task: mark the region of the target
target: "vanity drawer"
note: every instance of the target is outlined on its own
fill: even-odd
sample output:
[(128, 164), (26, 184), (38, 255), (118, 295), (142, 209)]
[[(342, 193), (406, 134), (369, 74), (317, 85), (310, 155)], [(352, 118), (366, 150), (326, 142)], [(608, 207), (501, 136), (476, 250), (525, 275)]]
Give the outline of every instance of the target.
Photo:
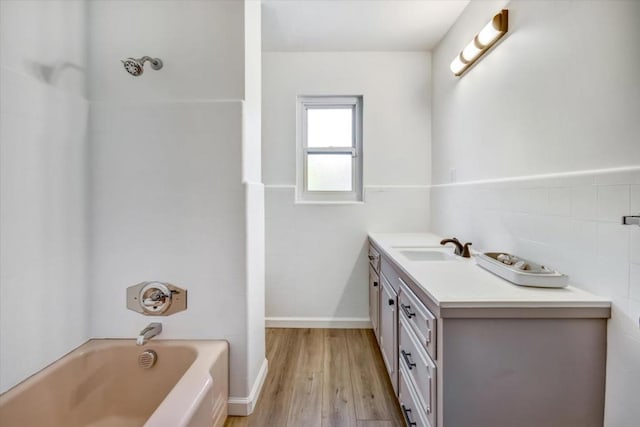
[(430, 357), (435, 361), (437, 357), (436, 352), (436, 335), (437, 331), (436, 324), (436, 318), (416, 296), (402, 279), (398, 277), (400, 283), (400, 287), (398, 295), (399, 309), (400, 317), (406, 320), (417, 337), (420, 343), (426, 350)]
[(400, 273), (396, 269), (390, 261), (388, 261), (386, 257), (382, 257), (381, 262), (381, 274), (385, 276), (385, 277), (396, 292), (399, 292), (400, 280), (399, 282), (400, 277)]
[(415, 391), (408, 378), (405, 367), (401, 365), (399, 379), (399, 389), (398, 398), (403, 416), (405, 420), (406, 426), (415, 427), (432, 427), (426, 415), (418, 402)]
[(377, 273), (381, 272), (380, 271), (380, 260), (381, 258), (379, 252), (370, 244), (369, 246), (368, 257), (370, 265), (374, 270)]
[(399, 326), (399, 364), (405, 371), (407, 378), (412, 384), (416, 392), (417, 399), (431, 424), (435, 424), (435, 407), (436, 371), (437, 369), (435, 364), (429, 357), (426, 352), (418, 342), (417, 338), (405, 320), (400, 317)]

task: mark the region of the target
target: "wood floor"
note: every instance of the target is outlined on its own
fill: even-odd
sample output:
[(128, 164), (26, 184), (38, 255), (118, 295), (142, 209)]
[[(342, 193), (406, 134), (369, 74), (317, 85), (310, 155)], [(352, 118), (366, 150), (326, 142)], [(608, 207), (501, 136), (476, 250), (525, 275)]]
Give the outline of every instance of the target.
[(228, 417), (225, 427), (249, 426), (256, 427), (388, 427), (404, 425), (398, 404), (377, 346), (372, 330), (363, 329), (267, 329), (266, 336), (267, 355), (269, 370), (261, 395), (253, 414), (247, 417)]

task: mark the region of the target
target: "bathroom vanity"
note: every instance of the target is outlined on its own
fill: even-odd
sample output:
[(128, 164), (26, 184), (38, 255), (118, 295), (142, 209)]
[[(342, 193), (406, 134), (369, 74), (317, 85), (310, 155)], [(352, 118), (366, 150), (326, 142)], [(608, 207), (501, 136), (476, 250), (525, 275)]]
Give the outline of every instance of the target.
[(510, 283), (478, 267), (474, 260), (455, 256), (450, 249), (439, 246), (440, 236), (425, 234), (371, 234), (369, 252), (370, 268), (369, 295), (371, 320), (388, 373), (399, 400), (407, 425), (436, 427), (565, 426), (603, 426), (604, 410), (607, 322), (611, 310), (609, 301), (571, 286), (557, 289), (522, 287)]

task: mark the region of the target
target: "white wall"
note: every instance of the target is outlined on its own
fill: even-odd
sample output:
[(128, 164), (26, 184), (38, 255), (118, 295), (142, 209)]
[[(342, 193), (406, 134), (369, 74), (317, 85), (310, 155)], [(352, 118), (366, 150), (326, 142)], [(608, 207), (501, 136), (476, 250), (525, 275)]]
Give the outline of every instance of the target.
[[(428, 222), (428, 185), (430, 181), (430, 54), (423, 52), (333, 52), (263, 52), (263, 177), (266, 188), (266, 233), (267, 237), (266, 302), (267, 324), (277, 325), (296, 324), (332, 324), (363, 325), (368, 322), (366, 241), (367, 231), (424, 231)], [(294, 203), (296, 171), (295, 111), (297, 95), (345, 95), (364, 96), (364, 170), (365, 204), (309, 205)]]
[[(91, 57), (91, 99), (99, 101), (112, 100), (137, 102), (145, 100), (181, 100), (242, 99), (244, 92), (244, 74), (241, 68), (244, 60), (244, 49), (243, 2), (234, 0), (170, 0), (154, 1), (140, 0), (114, 1), (91, 1), (92, 20), (91, 33), (92, 42)], [(141, 78), (126, 78), (120, 60), (129, 57), (138, 58), (145, 55), (161, 58), (164, 62), (163, 70), (156, 72), (147, 65)]]
[(450, 182), (450, 169), (456, 169), (459, 181), (640, 165), (637, 137), (639, 132), (640, 88), (636, 71), (640, 65), (639, 49), (629, 49), (640, 37), (637, 4), (633, 1), (540, 1), (530, 2), (517, 0), (508, 4), (510, 16), (510, 31), (502, 41), (472, 69), (461, 78), (454, 77), (447, 66), (454, 57), (506, 2), (471, 2), (456, 24), (434, 52), (433, 162), (433, 181), (438, 184)]
[(259, 372), (262, 367), (266, 369), (265, 348), (265, 227), (264, 188), (261, 177), (261, 52), (261, 1), (246, 1), (244, 18), (245, 38), (245, 91), (244, 114), (243, 175), (245, 183), (246, 216), (247, 320), (248, 389), (253, 393), (259, 391), (253, 381), (267, 372)]
[[(167, 281), (188, 289), (188, 310), (160, 320), (164, 327), (161, 338), (227, 339), (230, 343), (230, 411), (234, 411), (246, 401), (264, 359), (264, 324), (248, 314), (248, 308), (260, 305), (260, 266), (261, 242), (259, 232), (262, 189), (259, 183), (242, 183), (260, 176), (260, 163), (244, 161), (243, 150), (259, 148), (259, 69), (245, 75), (245, 46), (259, 45), (259, 31), (245, 33), (245, 13), (259, 14), (259, 3), (235, 1), (102, 1), (90, 3), (92, 96), (91, 175), (93, 243), (91, 297), (93, 337), (134, 337), (149, 322), (157, 320), (126, 309), (125, 288), (145, 280)], [(148, 66), (141, 77), (128, 76), (120, 62), (123, 57), (156, 56), (164, 60), (164, 67), (156, 72)], [(254, 211), (247, 217), (248, 206)], [(245, 106), (245, 85), (248, 89)]]
[(0, 389), (0, 393), (54, 361), (86, 340), (89, 336), (86, 277), (86, 168), (88, 105), (85, 92), (86, 64), (86, 10), (83, 1), (0, 1)]
[[(499, 45), (461, 78), (455, 78), (448, 69), (451, 60), (506, 2), (472, 2), (433, 53), (433, 182), (431, 218), (433, 231), (443, 235), (455, 235), (466, 241), (473, 241), (476, 251), (500, 250), (512, 252), (555, 267), (571, 276), (572, 284), (613, 299), (613, 311), (609, 324), (606, 411), (606, 426), (628, 426), (637, 424), (640, 414), (637, 402), (640, 380), (640, 228), (620, 225), (620, 216), (640, 213), (640, 145), (636, 139), (640, 131), (640, 50), (631, 48), (640, 38), (640, 3), (633, 1), (535, 2), (509, 1), (510, 31)], [(450, 185), (450, 170), (455, 168), (458, 182)]]

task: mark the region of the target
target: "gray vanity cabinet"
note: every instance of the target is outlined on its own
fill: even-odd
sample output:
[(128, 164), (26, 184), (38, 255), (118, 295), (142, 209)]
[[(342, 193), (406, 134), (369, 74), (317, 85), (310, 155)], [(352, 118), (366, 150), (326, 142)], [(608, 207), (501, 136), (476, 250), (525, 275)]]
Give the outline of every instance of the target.
[(526, 427), (559, 426), (602, 427), (604, 417), (604, 405), (607, 323), (610, 313), (610, 306), (578, 306), (571, 304), (550, 306), (497, 304), (485, 301), (449, 304), (437, 303), (427, 293), (429, 283), (415, 283), (394, 260), (372, 245), (379, 257), (380, 268), (370, 274), (380, 279), (379, 299), (369, 301), (379, 308), (379, 346), (407, 424), (418, 427)]

